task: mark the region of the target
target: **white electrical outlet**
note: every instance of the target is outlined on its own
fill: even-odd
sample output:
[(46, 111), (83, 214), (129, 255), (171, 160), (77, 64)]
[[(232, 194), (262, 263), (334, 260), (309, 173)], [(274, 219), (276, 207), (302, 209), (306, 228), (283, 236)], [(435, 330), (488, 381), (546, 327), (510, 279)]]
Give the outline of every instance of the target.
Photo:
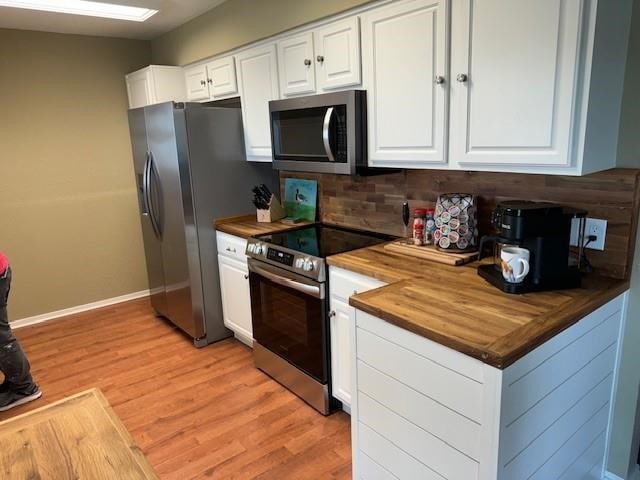
[[(607, 220), (591, 218), (587, 217), (585, 226), (584, 241), (588, 249), (604, 250), (607, 225)], [(578, 246), (579, 219), (572, 219), (570, 244), (573, 246)], [(596, 236), (596, 239), (590, 242), (587, 240), (590, 235)]]

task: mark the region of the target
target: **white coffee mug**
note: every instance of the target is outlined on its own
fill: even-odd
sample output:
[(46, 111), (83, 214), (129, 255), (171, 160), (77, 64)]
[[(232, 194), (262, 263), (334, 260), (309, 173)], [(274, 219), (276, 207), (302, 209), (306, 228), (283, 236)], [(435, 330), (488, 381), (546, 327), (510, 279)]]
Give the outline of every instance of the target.
[(527, 249), (516, 247), (506, 247), (501, 250), (501, 264), (503, 277), (507, 282), (514, 283), (521, 283), (525, 277), (529, 272), (530, 267), (529, 263), (530, 253)]

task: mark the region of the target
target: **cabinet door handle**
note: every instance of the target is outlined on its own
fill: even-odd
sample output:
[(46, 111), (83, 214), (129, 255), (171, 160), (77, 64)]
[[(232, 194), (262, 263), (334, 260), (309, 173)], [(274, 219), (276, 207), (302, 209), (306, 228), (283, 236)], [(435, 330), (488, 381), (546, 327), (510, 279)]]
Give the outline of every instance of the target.
[(236, 253), (236, 249), (234, 247), (233, 249), (229, 247), (226, 247), (226, 251), (234, 253)]
[(324, 56), (322, 55), (317, 55), (316, 60), (321, 63), (324, 62)]
[(445, 83), (445, 79), (444, 76), (437, 75), (436, 77), (435, 75), (435, 80), (434, 80), (436, 84), (440, 85)]
[(244, 278), (245, 280), (249, 278), (249, 275), (248, 274), (244, 274)]
[(204, 86), (206, 85), (206, 82), (203, 80), (201, 80), (200, 83), (203, 87)]
[(212, 84), (213, 84), (213, 82), (211, 78), (207, 78), (207, 83)]
[(306, 66), (310, 66), (311, 64), (311, 60), (309, 59), (305, 59), (304, 61), (304, 65)]
[(461, 73), (457, 75), (456, 80), (461, 83), (463, 83), (467, 82), (468, 78), (467, 74)]
[(332, 318), (336, 316), (336, 314), (335, 310), (331, 310), (328, 315), (330, 319), (331, 318)]

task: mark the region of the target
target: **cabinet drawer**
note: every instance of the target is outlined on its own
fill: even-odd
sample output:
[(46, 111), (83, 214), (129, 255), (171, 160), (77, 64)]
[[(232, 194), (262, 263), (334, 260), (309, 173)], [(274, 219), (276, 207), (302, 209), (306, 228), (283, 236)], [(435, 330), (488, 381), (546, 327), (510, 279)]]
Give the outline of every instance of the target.
[(216, 232), (217, 246), (218, 253), (222, 255), (236, 259), (246, 264), (246, 250), (247, 240), (243, 238), (227, 234), (223, 232)]
[(329, 282), (330, 294), (333, 297), (337, 297), (347, 302), (350, 297), (356, 293), (361, 293), (379, 287), (384, 286), (385, 282), (369, 277), (335, 267), (330, 267), (330, 278)]

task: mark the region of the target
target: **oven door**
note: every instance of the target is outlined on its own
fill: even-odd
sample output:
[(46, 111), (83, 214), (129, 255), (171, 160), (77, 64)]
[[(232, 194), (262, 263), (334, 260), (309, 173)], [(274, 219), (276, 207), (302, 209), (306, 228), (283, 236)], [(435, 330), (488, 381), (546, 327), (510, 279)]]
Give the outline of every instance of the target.
[(321, 383), (326, 384), (328, 380), (328, 348), (325, 285), (287, 271), (283, 269), (250, 259), (249, 268), (253, 335), (256, 342), (281, 357)]

